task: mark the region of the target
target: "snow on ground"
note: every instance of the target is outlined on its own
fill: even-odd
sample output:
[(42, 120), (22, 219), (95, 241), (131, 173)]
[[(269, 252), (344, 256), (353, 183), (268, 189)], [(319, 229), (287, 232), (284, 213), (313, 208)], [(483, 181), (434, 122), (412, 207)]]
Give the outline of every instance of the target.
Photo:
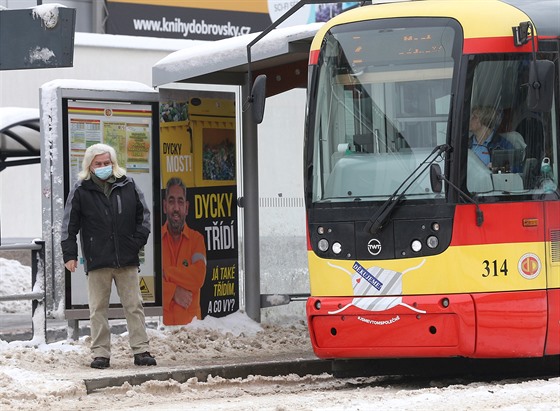
[[(506, 380), (494, 382), (464, 382), (457, 380), (436, 380), (421, 384), (388, 380), (384, 377), (337, 379), (328, 374), (300, 377), (293, 375), (272, 377), (254, 376), (244, 379), (225, 380), (219, 377), (210, 377), (204, 382), (193, 378), (182, 384), (174, 380), (150, 381), (138, 386), (125, 384), (87, 394), (84, 380), (106, 375), (117, 376), (147, 371), (134, 366), (128, 344), (127, 333), (112, 336), (111, 369), (95, 370), (90, 368), (89, 337), (83, 337), (78, 341), (61, 341), (32, 347), (22, 341), (7, 342), (0, 339), (0, 409), (7, 410), (190, 410), (341, 410), (413, 410), (448, 411), (453, 410), (560, 411), (560, 378)], [(307, 357), (312, 352), (304, 318), (284, 318), (257, 324), (240, 311), (227, 317), (219, 319), (209, 317), (185, 327), (150, 329), (151, 350), (159, 364), (148, 371), (168, 371), (198, 364), (217, 365), (243, 360), (266, 358)], [(0, 295), (25, 293), (30, 282), (30, 270), (17, 262), (0, 258)], [(29, 302), (23, 305), (0, 303), (0, 313), (26, 312)]]
[[(0, 257), (0, 296), (5, 296), (22, 294), (31, 292), (31, 268), (27, 266), (23, 266), (19, 261), (6, 259)], [(14, 313), (31, 314), (31, 301), (17, 300), (15, 301), (8, 301), (0, 302), (0, 313)]]

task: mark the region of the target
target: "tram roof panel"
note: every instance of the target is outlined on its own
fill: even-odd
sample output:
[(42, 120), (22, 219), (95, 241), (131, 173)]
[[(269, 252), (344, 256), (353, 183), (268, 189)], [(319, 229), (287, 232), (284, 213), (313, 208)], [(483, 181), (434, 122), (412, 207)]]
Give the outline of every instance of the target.
[[(239, 85), (244, 84), (248, 66), (247, 45), (261, 33), (252, 34), (220, 40), (191, 47), (174, 52), (157, 62), (152, 68), (152, 83), (155, 87), (174, 82), (211, 83)], [(257, 72), (302, 61), (307, 64), (310, 44), (312, 39), (318, 30), (324, 23), (311, 24), (274, 29), (251, 47), (251, 70)]]
[[(312, 50), (318, 50), (324, 34), (334, 26), (354, 22), (375, 19), (387, 19), (407, 16), (424, 17), (448, 17), (457, 19), (463, 28), (464, 39), (501, 38), (513, 37), (512, 28), (531, 19), (536, 27), (536, 31), (539, 37), (550, 38), (558, 38), (560, 34), (560, 2), (556, 0), (420, 0), (418, 1), (402, 1), (382, 3), (378, 3), (360, 8), (355, 8), (334, 17), (321, 28), (311, 47)], [(484, 9), (484, 13), (479, 12)]]

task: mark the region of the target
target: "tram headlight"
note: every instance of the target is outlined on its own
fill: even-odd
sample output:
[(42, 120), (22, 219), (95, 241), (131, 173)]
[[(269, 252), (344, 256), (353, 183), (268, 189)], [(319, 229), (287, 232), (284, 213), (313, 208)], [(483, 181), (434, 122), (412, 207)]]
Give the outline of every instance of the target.
[(333, 242), (332, 249), (333, 253), (338, 255), (339, 254), (340, 254), (342, 250), (342, 246), (339, 242), (335, 242), (334, 244)]
[(319, 226), (317, 229), (317, 233), (320, 235), (323, 235), (325, 232), (325, 228), (323, 226)]
[(325, 252), (327, 251), (329, 247), (329, 243), (328, 240), (324, 239), (320, 239), (317, 244), (318, 248), (321, 252)]
[(418, 240), (413, 240), (411, 244), (411, 247), (414, 252), (419, 252), (422, 248), (422, 243)]
[(439, 245), (439, 241), (437, 237), (435, 236), (429, 236), (426, 241), (427, 246), (432, 249), (435, 249)]

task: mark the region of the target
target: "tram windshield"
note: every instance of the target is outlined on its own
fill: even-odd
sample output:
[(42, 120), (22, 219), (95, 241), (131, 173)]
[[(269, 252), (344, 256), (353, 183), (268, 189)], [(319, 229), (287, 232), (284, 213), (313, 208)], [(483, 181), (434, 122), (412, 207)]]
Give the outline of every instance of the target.
[[(436, 146), (446, 143), (453, 76), (460, 49), (459, 44), (461, 35), (457, 23), (449, 19), (426, 19), (416, 18), (357, 22), (334, 27), (326, 34), (319, 57), (317, 79), (311, 92), (310, 109), (314, 116), (313, 133), (313, 202), (354, 201), (358, 200), (383, 201), (390, 197), (401, 185), (429, 156)], [(405, 199), (433, 198), (439, 196), (430, 189), (429, 172), (420, 166), (417, 177), (406, 190)], [(429, 160), (443, 162), (443, 154)]]

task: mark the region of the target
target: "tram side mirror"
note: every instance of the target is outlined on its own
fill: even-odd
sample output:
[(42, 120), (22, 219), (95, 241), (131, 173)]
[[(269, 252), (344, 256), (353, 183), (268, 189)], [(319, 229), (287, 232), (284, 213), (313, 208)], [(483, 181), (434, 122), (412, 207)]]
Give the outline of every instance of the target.
[(252, 92), (252, 113), (255, 123), (259, 124), (263, 121), (264, 114), (266, 95), (266, 81), (267, 79), (266, 75), (260, 74), (255, 80), (253, 84), (251, 94)]
[(441, 193), (442, 189), (442, 182), (443, 178), (442, 177), (441, 168), (439, 164), (433, 163), (430, 167), (430, 180), (431, 188), (434, 193)]
[(529, 110), (537, 112), (546, 112), (550, 111), (552, 107), (554, 84), (554, 62), (547, 60), (535, 60), (530, 62), (529, 73), (529, 78), (527, 100), (527, 105)]

